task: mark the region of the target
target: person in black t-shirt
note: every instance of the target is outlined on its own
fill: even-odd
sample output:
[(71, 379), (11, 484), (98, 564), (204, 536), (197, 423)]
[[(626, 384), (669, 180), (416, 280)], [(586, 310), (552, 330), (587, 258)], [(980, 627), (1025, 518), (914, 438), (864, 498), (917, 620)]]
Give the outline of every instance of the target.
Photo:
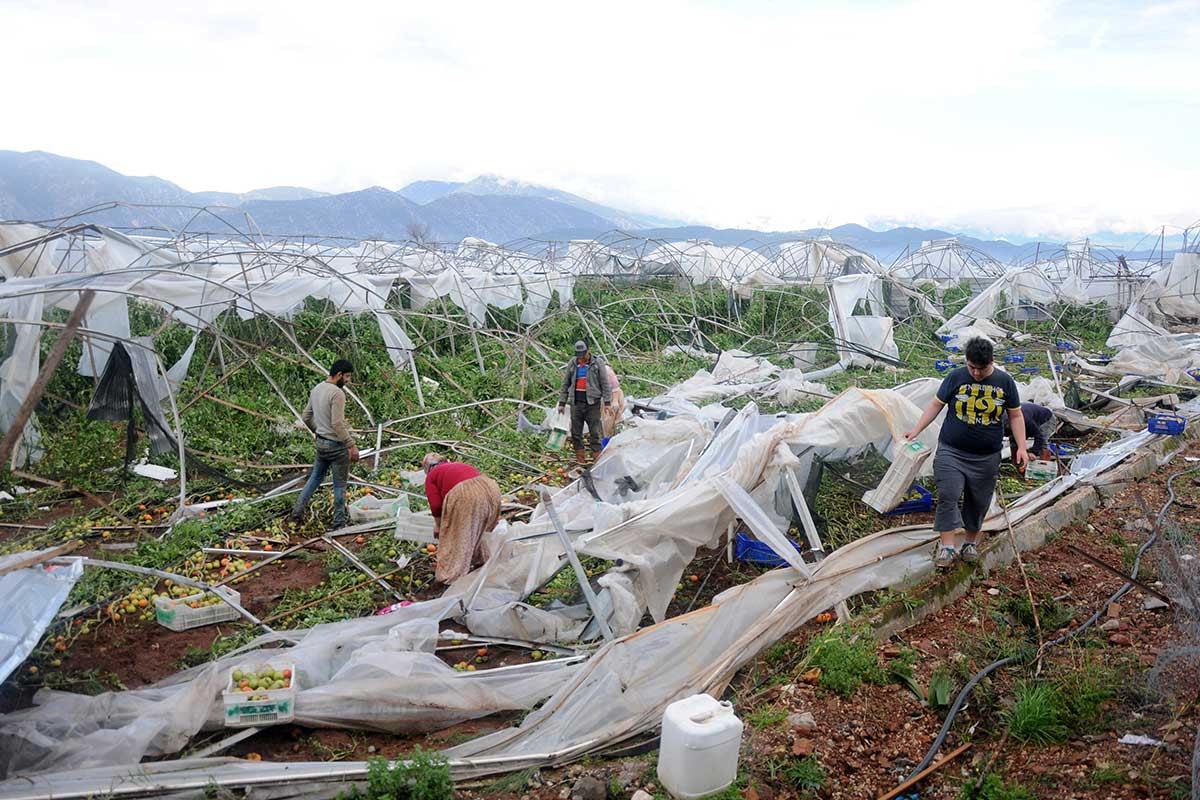
[[(1006, 414), (1017, 447), (1013, 458), (1022, 470), (1028, 462), (1025, 428), (1017, 386), (1010, 375), (994, 366), (993, 344), (980, 336), (969, 340), (965, 347), (967, 365), (950, 371), (914, 428), (904, 435), (906, 440), (912, 440), (939, 415), (944, 407), (951, 407), (942, 425), (934, 463), (934, 475), (937, 492), (934, 528), (941, 540), (934, 562), (939, 569), (950, 568), (957, 557), (968, 563), (977, 562), (980, 531), (990, 505), (998, 476), (1005, 429), (1001, 417)], [(960, 535), (964, 538), (960, 549), (957, 542)]]

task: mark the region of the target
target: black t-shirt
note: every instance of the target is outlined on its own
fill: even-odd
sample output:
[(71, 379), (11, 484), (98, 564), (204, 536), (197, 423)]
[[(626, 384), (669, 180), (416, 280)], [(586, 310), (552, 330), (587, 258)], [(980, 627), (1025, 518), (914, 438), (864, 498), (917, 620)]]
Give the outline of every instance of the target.
[(1002, 450), (1004, 430), (1001, 420), (1006, 411), (1021, 406), (1017, 387), (1011, 375), (996, 367), (990, 376), (980, 381), (974, 380), (966, 367), (959, 367), (948, 374), (937, 391), (937, 398), (949, 407), (938, 438), (940, 443), (972, 454), (987, 455)]

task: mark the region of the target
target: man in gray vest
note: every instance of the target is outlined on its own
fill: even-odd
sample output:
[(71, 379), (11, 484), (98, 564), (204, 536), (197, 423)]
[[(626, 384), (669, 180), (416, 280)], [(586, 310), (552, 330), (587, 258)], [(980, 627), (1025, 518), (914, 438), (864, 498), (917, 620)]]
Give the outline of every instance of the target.
[(302, 525), (305, 508), (312, 496), (320, 487), (328, 471), (332, 473), (334, 505), (333, 510), (333, 525), (335, 529), (348, 525), (346, 490), (350, 462), (358, 460), (359, 452), (345, 420), (345, 386), (349, 384), (353, 370), (351, 363), (345, 359), (338, 359), (331, 365), (329, 378), (313, 387), (301, 419), (316, 437), (316, 458), (308, 479), (288, 518), (295, 525)]
[(592, 460), (598, 458), (601, 452), (602, 418), (601, 401), (605, 407), (612, 404), (612, 392), (602, 358), (591, 354), (585, 341), (577, 341), (574, 347), (575, 355), (567, 364), (561, 385), (558, 410), (561, 414), (569, 403), (571, 407), (571, 420), (570, 433), (577, 463), (583, 467), (587, 462), (583, 441), (583, 425), (587, 423)]

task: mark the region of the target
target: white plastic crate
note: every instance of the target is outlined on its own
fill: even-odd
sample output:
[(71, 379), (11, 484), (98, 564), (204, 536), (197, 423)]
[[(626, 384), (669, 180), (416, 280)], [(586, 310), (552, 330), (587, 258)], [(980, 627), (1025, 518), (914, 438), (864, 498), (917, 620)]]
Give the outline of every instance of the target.
[[(243, 727), (293, 721), (295, 714), (294, 708), (297, 677), (293, 663), (266, 663), (241, 666), (230, 670), (226, 687), (223, 692), (224, 718), (226, 727)], [(241, 691), (233, 676), (235, 671), (260, 673), (268, 669), (281, 671), (290, 670), (291, 680), (288, 688)]]
[[(192, 608), (189, 604), (202, 598), (209, 593), (201, 591), (181, 598), (155, 598), (155, 616), (159, 624), (173, 631), (182, 631), (206, 625), (235, 620), (240, 616), (236, 609), (224, 602), (215, 605)], [(218, 587), (215, 591), (240, 606), (240, 595), (237, 591), (223, 587)]]

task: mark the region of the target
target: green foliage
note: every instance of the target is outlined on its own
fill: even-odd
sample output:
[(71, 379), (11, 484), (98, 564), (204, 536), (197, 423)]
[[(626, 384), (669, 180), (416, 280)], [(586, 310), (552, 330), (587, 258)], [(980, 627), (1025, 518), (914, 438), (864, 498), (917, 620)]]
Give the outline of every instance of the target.
[(1103, 663), (1097, 658), (1093, 657), (1086, 660), (1076, 668), (1065, 670), (1056, 677), (1056, 684), (1061, 694), (1064, 723), (1074, 732), (1084, 733), (1095, 729), (1102, 717), (1102, 704), (1116, 694), (1122, 684), (1121, 671), (1115, 666)]
[(764, 705), (756, 709), (747, 716), (747, 722), (753, 727), (759, 729), (764, 729), (778, 724), (786, 719), (788, 714), (788, 709), (773, 705)]
[(934, 707), (949, 707), (956, 687), (951, 672), (942, 666), (938, 666), (933, 672), (930, 679), (928, 693), (928, 703)]
[(1064, 741), (1070, 732), (1066, 722), (1068, 715), (1065, 698), (1057, 685), (1045, 683), (1025, 683), (1017, 687), (1015, 703), (1003, 712), (1003, 717), (1013, 738), (1023, 742), (1035, 744), (1049, 744)]
[(865, 682), (881, 684), (887, 682), (887, 676), (880, 664), (875, 648), (875, 642), (868, 632), (859, 631), (846, 626), (836, 626), (814, 637), (809, 641), (806, 651), (806, 663), (821, 670), (819, 685), (848, 698)]
[[(1038, 602), (1038, 620), (1043, 631), (1055, 631), (1070, 622), (1074, 616), (1074, 608), (1051, 597), (1046, 597)], [(1018, 594), (1010, 597), (1001, 605), (1002, 610), (1011, 615), (1020, 623), (1030, 628), (1034, 628), (1035, 622), (1031, 605), (1027, 596), (1023, 594)]]
[(803, 758), (793, 759), (782, 769), (782, 776), (790, 786), (800, 791), (802, 797), (810, 797), (825, 787), (826, 779), (826, 774), (819, 760), (814, 755)]
[(402, 761), (398, 761), (393, 765), (385, 759), (372, 759), (368, 765), (366, 792), (356, 788), (340, 796), (346, 800), (450, 800), (453, 796), (453, 786), (448, 763), (437, 753), (425, 751), (418, 747)]
[(1098, 784), (1115, 783), (1123, 783), (1126, 779), (1126, 773), (1114, 764), (1106, 762), (1102, 762), (1097, 764), (1090, 777), (1092, 783)]
[(1026, 787), (1019, 783), (1006, 783), (1001, 776), (994, 773), (988, 773), (980, 783), (977, 778), (970, 778), (962, 787), (958, 795), (958, 800), (1036, 800), (1036, 795)]

